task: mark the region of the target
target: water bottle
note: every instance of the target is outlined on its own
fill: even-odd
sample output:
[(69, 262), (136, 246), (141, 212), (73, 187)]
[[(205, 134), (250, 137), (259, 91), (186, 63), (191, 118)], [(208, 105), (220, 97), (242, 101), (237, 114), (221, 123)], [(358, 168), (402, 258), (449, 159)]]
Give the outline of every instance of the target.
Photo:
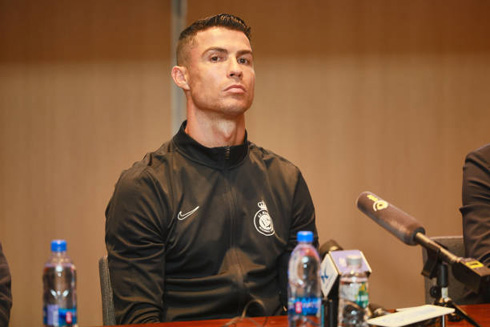
[(76, 269), (72, 261), (66, 252), (66, 240), (53, 240), (51, 243), (51, 256), (44, 266), (43, 275), (43, 283), (44, 287), (43, 296), (43, 320), (44, 326), (49, 327), (77, 326), (76, 280)]
[(367, 327), (368, 325), (366, 321), (366, 309), (368, 306), (369, 301), (368, 290), (368, 278), (366, 272), (361, 270), (362, 260), (361, 256), (357, 255), (349, 255), (346, 260), (348, 269), (347, 272), (341, 275), (339, 286), (339, 298), (338, 321), (338, 327)]
[(313, 233), (309, 231), (300, 231), (297, 235), (298, 244), (293, 251), (289, 260), (288, 275), (288, 318), (290, 327), (303, 327), (322, 326), (321, 293), (320, 268), (320, 259), (317, 251), (312, 244), (313, 240)]

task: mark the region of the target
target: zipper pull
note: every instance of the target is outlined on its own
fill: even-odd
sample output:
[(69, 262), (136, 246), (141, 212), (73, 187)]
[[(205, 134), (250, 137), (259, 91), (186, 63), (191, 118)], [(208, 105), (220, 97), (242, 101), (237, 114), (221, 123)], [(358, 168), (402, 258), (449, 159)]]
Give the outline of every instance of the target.
[(231, 147), (229, 146), (228, 145), (225, 149), (225, 160), (229, 160), (230, 158)]

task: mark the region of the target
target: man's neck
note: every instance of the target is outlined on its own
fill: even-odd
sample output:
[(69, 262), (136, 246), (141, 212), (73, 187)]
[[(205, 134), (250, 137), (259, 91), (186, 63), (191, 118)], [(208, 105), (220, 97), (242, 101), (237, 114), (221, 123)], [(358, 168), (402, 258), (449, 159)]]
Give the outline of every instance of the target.
[(245, 117), (242, 115), (228, 119), (215, 117), (211, 118), (205, 115), (200, 115), (200, 117), (196, 117), (196, 115), (189, 115), (185, 132), (199, 143), (207, 147), (220, 147), (237, 145), (243, 143), (245, 135)]

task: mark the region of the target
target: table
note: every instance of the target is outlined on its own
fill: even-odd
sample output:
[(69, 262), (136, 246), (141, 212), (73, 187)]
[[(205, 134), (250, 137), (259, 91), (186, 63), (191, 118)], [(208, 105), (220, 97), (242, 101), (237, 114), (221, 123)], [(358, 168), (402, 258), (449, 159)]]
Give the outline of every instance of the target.
[[(461, 305), (460, 308), (468, 314), (472, 318), (483, 327), (490, 327), (490, 304), (479, 304), (475, 305)], [(448, 322), (447, 326), (470, 327), (474, 326), (463, 320), (459, 322)]]
[[(180, 322), (158, 323), (150, 324), (121, 325), (118, 327), (220, 327), (225, 325), (231, 319), (219, 319), (215, 320), (188, 321)], [(236, 327), (252, 327), (263, 326), (264, 321), (266, 322), (265, 327), (287, 327), (288, 325), (287, 316), (273, 316), (271, 317), (247, 318), (246, 319), (236, 323), (236, 325), (229, 325)], [(460, 307), (470, 316), (479, 323), (481, 327), (490, 327), (490, 304), (480, 304), (476, 305), (461, 305)], [(445, 326), (458, 327), (472, 327), (472, 325), (463, 320), (459, 322), (450, 322)], [(258, 324), (254, 324), (251, 320), (255, 321)]]

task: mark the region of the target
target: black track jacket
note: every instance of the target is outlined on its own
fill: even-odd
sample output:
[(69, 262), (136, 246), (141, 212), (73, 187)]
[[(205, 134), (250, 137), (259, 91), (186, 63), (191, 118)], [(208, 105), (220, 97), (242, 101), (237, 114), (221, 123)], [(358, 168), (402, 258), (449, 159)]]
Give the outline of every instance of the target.
[(9, 323), (10, 311), (12, 305), (11, 282), (11, 277), (9, 267), (5, 256), (2, 249), (2, 245), (0, 242), (0, 327), (7, 327)]
[[(462, 194), (463, 206), (459, 209), (463, 217), (463, 234), (466, 253), (466, 257), (474, 258), (482, 262), (485, 266), (490, 267), (490, 143), (469, 153), (466, 157), (463, 169), (463, 179)], [(465, 299), (460, 301), (460, 304), (485, 303), (490, 303), (490, 287), (478, 294), (474, 294), (468, 291)]]
[(185, 134), (185, 121), (180, 130), (171, 140), (122, 173), (106, 211), (106, 241), (117, 323), (128, 323), (225, 318), (240, 315), (246, 303), (253, 299), (261, 299), (265, 310), (251, 307), (248, 313), (255, 315), (272, 315), (281, 313), (286, 295), (288, 256), (296, 244), (296, 233), (301, 230), (313, 230), (317, 244), (314, 208), (307, 186), (298, 168), (285, 159), (246, 140), (241, 146), (206, 148)]

